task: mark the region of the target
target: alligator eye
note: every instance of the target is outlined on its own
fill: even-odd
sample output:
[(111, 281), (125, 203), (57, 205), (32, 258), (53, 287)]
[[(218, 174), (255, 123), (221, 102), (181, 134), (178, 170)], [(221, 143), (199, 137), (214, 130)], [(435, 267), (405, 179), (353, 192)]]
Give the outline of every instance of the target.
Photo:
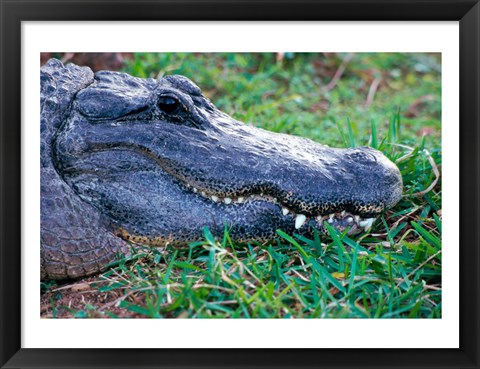
[(167, 113), (173, 113), (179, 109), (180, 105), (179, 101), (176, 99), (172, 97), (168, 96), (164, 96), (162, 97), (161, 97), (158, 103), (159, 108), (163, 111)]

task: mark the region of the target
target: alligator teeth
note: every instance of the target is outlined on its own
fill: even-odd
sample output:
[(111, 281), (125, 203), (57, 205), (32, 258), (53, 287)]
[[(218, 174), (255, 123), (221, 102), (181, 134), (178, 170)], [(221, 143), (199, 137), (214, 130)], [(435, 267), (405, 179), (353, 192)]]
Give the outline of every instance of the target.
[(364, 227), (365, 231), (369, 230), (372, 226), (372, 225), (375, 220), (375, 218), (369, 218), (363, 221), (360, 221), (359, 224), (362, 227)]
[(302, 226), (306, 221), (306, 216), (302, 214), (298, 214), (295, 220), (295, 229), (298, 229), (302, 227)]
[[(338, 222), (338, 223), (345, 222), (349, 224), (355, 223), (357, 225), (367, 231), (371, 228), (376, 218), (371, 218), (363, 219), (358, 215), (354, 215), (344, 210), (340, 211), (341, 212), (324, 215), (318, 215), (311, 219), (315, 219), (318, 227), (322, 227), (325, 221), (331, 224)], [(199, 193), (206, 198), (209, 198), (216, 203), (220, 202), (228, 205), (233, 203), (240, 204), (250, 199), (255, 200), (266, 200), (274, 203), (278, 203), (279, 199), (275, 197), (261, 193), (241, 196), (237, 198), (219, 196), (206, 194), (206, 192), (200, 190), (187, 183), (187, 187), (192, 189), (194, 193)], [(289, 214), (295, 218), (295, 229), (299, 229), (307, 222), (307, 216), (303, 214), (296, 214), (296, 212), (282, 206), (282, 214), (285, 216)]]

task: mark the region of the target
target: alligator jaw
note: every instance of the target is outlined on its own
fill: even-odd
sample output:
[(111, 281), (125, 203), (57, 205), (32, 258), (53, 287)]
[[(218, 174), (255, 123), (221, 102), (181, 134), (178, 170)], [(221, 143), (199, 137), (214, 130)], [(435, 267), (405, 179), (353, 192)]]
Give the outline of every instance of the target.
[(282, 205), (280, 201), (275, 197), (263, 193), (240, 196), (224, 197), (220, 195), (211, 195), (188, 184), (185, 185), (187, 189), (207, 200), (222, 206), (240, 207), (244, 204), (257, 201), (266, 201), (278, 205), (281, 210), (283, 216), (293, 222), (296, 230), (309, 226), (316, 229), (321, 229), (325, 222), (334, 228), (343, 231), (348, 228), (348, 235), (356, 234), (362, 231), (368, 231), (372, 226), (378, 215), (374, 215), (362, 216), (348, 212), (344, 210), (336, 213), (326, 214), (306, 214), (298, 213), (294, 210)]

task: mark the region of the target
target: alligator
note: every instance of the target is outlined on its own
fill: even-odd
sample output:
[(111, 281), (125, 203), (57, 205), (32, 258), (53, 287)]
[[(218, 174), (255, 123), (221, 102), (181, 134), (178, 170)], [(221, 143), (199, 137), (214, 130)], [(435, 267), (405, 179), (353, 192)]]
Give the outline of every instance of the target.
[(155, 247), (169, 245), (176, 247), (203, 239), (205, 226), (218, 238), (227, 230), (231, 238), (240, 245), (251, 242), (267, 242), (275, 239), (278, 230), (307, 236), (328, 234), (327, 225), (352, 235), (368, 230), (378, 215), (396, 204), (402, 195), (402, 179), (398, 168), (380, 152), (370, 147), (339, 149), (317, 143), (309, 139), (267, 131), (238, 121), (218, 109), (202, 93), (199, 87), (186, 77), (178, 75), (167, 75), (159, 79), (144, 79), (113, 71), (101, 71), (94, 73), (88, 68), (51, 59), (41, 69), (41, 279), (67, 279), (87, 276), (104, 270), (122, 256), (128, 256), (134, 243)]

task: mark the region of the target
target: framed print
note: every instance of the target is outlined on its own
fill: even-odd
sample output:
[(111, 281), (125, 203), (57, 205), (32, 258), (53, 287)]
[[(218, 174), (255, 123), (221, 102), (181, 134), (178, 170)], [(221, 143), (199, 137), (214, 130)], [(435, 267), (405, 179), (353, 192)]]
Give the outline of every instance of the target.
[(258, 2), (162, 1), (26, 2), (2, 1), (1, 180), (1, 367), (359, 367), (478, 367), (478, 197), (479, 5), (477, 1), (342, 1)]

